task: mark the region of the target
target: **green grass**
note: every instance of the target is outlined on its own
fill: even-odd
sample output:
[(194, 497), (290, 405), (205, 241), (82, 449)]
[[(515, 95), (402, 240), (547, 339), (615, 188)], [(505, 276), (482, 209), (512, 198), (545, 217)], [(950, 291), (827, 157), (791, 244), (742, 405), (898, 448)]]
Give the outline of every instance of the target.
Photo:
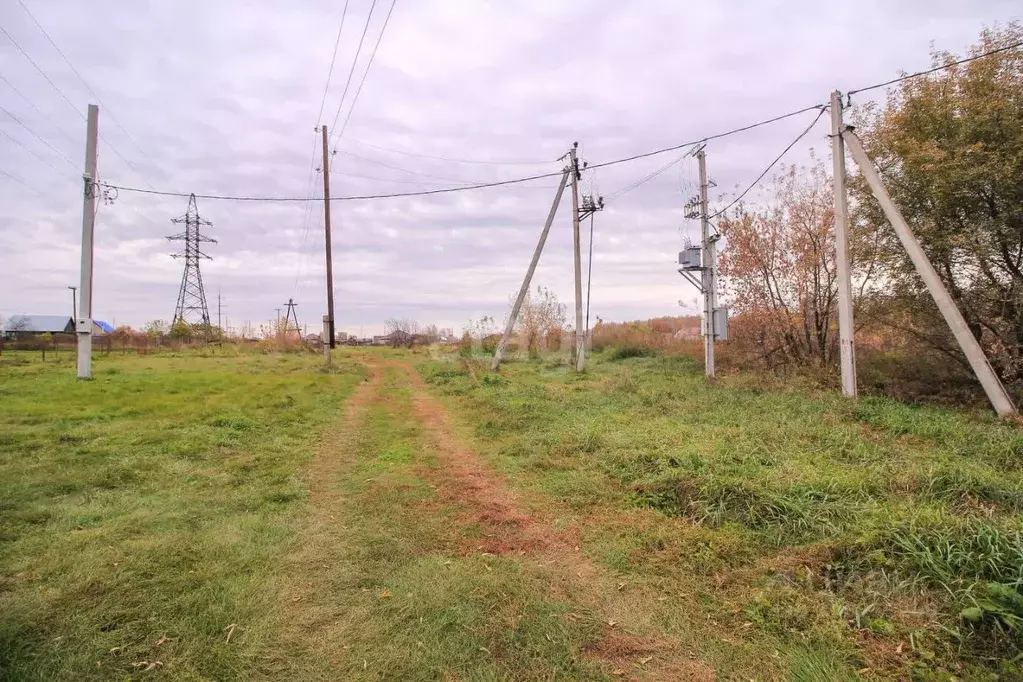
[[(198, 354), (96, 357), (93, 381), (76, 381), (70, 361), (40, 363), (35, 355), (5, 353), (0, 359), (0, 680), (130, 679), (158, 660), (161, 664), (144, 675), (156, 679), (248, 679), (254, 656), (271, 636), (280, 560), (294, 542), (293, 517), (302, 507), (307, 488), (303, 473), (324, 427), (335, 419), (347, 395), (364, 374), (356, 364), (339, 362), (332, 373), (321, 372), (315, 355), (202, 357)], [(227, 628), (237, 625), (228, 644)]]
[[(76, 381), (69, 357), (41, 362), (38, 354), (5, 353), (0, 359), (0, 680), (204, 679), (487, 680), (619, 679), (621, 675), (673, 680), (713, 669), (721, 680), (877, 680), (1018, 679), (1023, 648), (1023, 430), (988, 416), (865, 398), (854, 402), (808, 387), (786, 387), (769, 378), (726, 374), (710, 387), (690, 360), (610, 351), (595, 356), (580, 377), (558, 358), (508, 363), (499, 374), (463, 364), (472, 359), (375, 349), (339, 352), (332, 372), (321, 371), (319, 356), (196, 352), (145, 356), (97, 356), (93, 382)], [(445, 492), (452, 471), (417, 409), (422, 399), (400, 366), (413, 360), (451, 410), (459, 433), (516, 494), (518, 509), (540, 528), (578, 539), (579, 547), (487, 554), (478, 543), (495, 529), (484, 500)], [(383, 367), (380, 384), (366, 384), (364, 362)], [(355, 422), (347, 422), (345, 404), (354, 394)]]
[[(723, 673), (752, 678), (756, 656), (787, 659), (790, 679), (854, 679), (858, 669), (868, 678), (956, 674), (972, 680), (992, 672), (1023, 676), (1013, 658), (1023, 652), (1023, 637), (989, 618), (967, 624), (958, 615), (989, 582), (1023, 589), (1023, 430), (986, 414), (909, 406), (885, 399), (863, 398), (855, 402), (818, 390), (780, 386), (769, 378), (724, 376), (708, 387), (698, 366), (685, 358), (642, 357), (611, 350), (593, 356), (583, 377), (555, 360), (506, 365), (497, 379), (485, 374), (474, 380), (456, 364), (440, 357), (421, 366), (426, 377), (463, 416), (468, 432), (494, 464), (536, 501), (586, 524), (584, 543), (593, 557), (626, 579), (702, 596), (699, 615), (659, 614), (666, 626), (707, 636), (700, 653)], [(713, 641), (721, 636), (745, 642), (747, 662), (740, 647)], [(709, 617), (719, 625), (708, 629), (699, 622)]]
[(549, 597), (550, 571), (513, 558), (464, 553), (462, 546), (474, 530), (456, 520), (457, 505), (439, 498), (431, 482), (431, 472), (440, 467), (412, 411), (411, 394), (394, 369), (388, 369), (360, 427), (348, 434), (340, 455), (345, 459), (345, 474), (336, 482), (344, 502), (331, 517), (344, 533), (310, 538), (323, 544), (316, 555), (322, 570), (311, 572), (308, 601), (319, 630), (298, 625), (301, 650), (278, 657), (261, 672), (270, 679), (419, 680), (456, 679), (479, 680), (609, 679), (596, 664), (576, 655), (598, 632), (593, 617), (567, 620), (565, 614), (587, 610)]

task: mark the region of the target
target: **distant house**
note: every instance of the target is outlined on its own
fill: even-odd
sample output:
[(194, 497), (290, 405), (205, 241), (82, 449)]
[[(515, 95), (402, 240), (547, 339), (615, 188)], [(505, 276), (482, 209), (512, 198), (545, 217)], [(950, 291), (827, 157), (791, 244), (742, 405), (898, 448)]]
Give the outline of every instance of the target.
[[(5, 335), (34, 336), (46, 333), (55, 334), (75, 334), (75, 325), (73, 320), (70, 316), (54, 315), (13, 315), (3, 321), (0, 329)], [(114, 330), (110, 325), (102, 321), (94, 320), (92, 332), (95, 335), (106, 335)]]
[(5, 334), (32, 335), (47, 333), (53, 334), (66, 333), (74, 333), (74, 322), (70, 316), (52, 315), (15, 315), (4, 320), (2, 328)]

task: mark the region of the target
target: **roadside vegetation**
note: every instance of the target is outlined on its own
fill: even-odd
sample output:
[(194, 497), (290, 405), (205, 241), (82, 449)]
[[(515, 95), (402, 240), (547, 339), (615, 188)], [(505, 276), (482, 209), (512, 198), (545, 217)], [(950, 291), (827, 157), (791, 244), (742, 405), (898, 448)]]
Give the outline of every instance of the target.
[(832, 393), (762, 375), (727, 375), (708, 387), (697, 362), (625, 348), (595, 354), (582, 377), (556, 358), (508, 363), (499, 374), (490, 374), (482, 360), (438, 358), (421, 366), (428, 382), (445, 394), (483, 456), (539, 506), (581, 527), (583, 550), (624, 584), (657, 589), (665, 598), (655, 617), (665, 631), (688, 640), (724, 679), (922, 679), (1014, 679), (1019, 676), (1023, 637), (1023, 431), (986, 414), (907, 405), (877, 397), (848, 402)]

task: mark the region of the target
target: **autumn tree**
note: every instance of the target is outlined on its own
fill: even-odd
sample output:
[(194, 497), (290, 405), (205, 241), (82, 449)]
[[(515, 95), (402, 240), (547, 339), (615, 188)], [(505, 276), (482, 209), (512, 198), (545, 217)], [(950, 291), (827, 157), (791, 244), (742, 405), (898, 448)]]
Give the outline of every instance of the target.
[(521, 341), (526, 348), (530, 357), (537, 357), (541, 348), (547, 349), (548, 344), (559, 340), (567, 322), (566, 306), (560, 303), (555, 293), (546, 287), (538, 286), (535, 293), (529, 291), (523, 301), (516, 324), (516, 328)]
[(761, 206), (741, 206), (718, 222), (720, 232), (727, 244), (720, 259), (720, 272), (727, 285), (732, 308), (740, 320), (737, 331), (755, 344), (770, 366), (789, 363), (826, 365), (832, 361), (837, 349), (837, 337), (834, 320), (837, 296), (837, 283), (834, 244), (834, 218), (831, 182), (821, 163), (815, 160), (808, 168), (789, 166), (773, 179), (766, 203)]
[[(912, 228), (973, 333), (988, 354), (997, 372), (1006, 380), (1023, 380), (1023, 49), (1017, 47), (964, 64), (952, 65), (958, 56), (943, 52), (932, 53), (933, 65), (949, 67), (924, 77), (904, 80), (881, 107), (867, 107), (856, 120), (857, 131), (881, 173), (890, 194)], [(881, 272), (886, 289), (873, 298), (866, 311), (878, 321), (897, 326), (966, 366), (964, 358), (881, 210), (862, 180), (851, 185), (859, 222), (877, 229)], [(984, 31), (969, 53), (973, 56), (1023, 40), (1023, 28), (1017, 22), (1000, 29)]]

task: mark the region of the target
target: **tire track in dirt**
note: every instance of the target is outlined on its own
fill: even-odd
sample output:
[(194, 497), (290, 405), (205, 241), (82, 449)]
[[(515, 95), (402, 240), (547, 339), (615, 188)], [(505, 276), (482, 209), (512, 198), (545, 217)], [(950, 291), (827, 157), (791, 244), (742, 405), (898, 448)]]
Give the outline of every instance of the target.
[(441, 467), (424, 471), (424, 476), (434, 484), (439, 495), (459, 509), (456, 518), (464, 525), (476, 525), (483, 530), (484, 539), (467, 539), (464, 552), (517, 556), (534, 561), (550, 569), (552, 595), (588, 607), (600, 614), (605, 625), (603, 638), (588, 647), (583, 653), (608, 665), (613, 675), (622, 679), (709, 682), (716, 679), (715, 671), (674, 642), (631, 635), (615, 626), (631, 620), (643, 621), (654, 608), (633, 594), (623, 596), (610, 578), (580, 552), (580, 534), (578, 528), (558, 528), (551, 519), (526, 512), (519, 496), (510, 489), (500, 474), (487, 465), (457, 434), (451, 418), (442, 403), (430, 393), (420, 374), (407, 363), (389, 359), (381, 364), (400, 369), (408, 378), (416, 415), (422, 422), (428, 439), (433, 445)]

